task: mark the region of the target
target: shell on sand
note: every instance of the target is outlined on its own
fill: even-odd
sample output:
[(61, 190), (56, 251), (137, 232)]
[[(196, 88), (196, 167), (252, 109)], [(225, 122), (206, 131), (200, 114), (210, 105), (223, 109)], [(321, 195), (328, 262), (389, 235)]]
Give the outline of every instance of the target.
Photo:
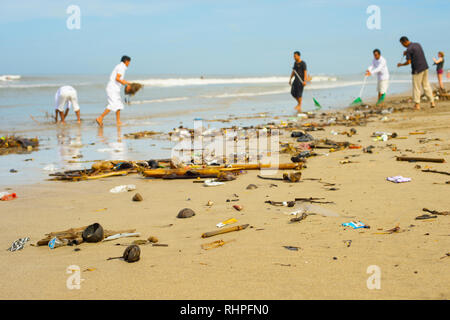
[(180, 210), (177, 216), (177, 218), (189, 218), (193, 216), (195, 216), (195, 212), (191, 209), (187, 208), (183, 208), (185, 209)]
[(249, 184), (246, 188), (247, 190), (251, 190), (259, 188), (254, 184)]
[(123, 254), (123, 259), (129, 263), (138, 261), (140, 259), (140, 255), (141, 251), (139, 246), (137, 245), (129, 245), (125, 250)]

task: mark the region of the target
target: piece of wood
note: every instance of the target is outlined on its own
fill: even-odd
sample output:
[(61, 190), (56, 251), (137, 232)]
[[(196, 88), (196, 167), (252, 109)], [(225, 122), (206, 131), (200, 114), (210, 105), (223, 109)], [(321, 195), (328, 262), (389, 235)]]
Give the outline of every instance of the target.
[(249, 224), (245, 224), (243, 225), (230, 227), (214, 231), (210, 232), (203, 233), (201, 237), (204, 238), (211, 237), (217, 235), (231, 232), (238, 231), (245, 229), (249, 226)]
[(425, 170), (422, 170), (422, 172), (429, 172), (442, 174), (446, 175), (450, 175), (450, 172), (440, 171), (427, 169), (423, 169)]
[(397, 161), (405, 161), (424, 162), (429, 162), (440, 163), (444, 163), (445, 161), (445, 159), (441, 158), (428, 158), (418, 157), (414, 157), (398, 156), (397, 159)]

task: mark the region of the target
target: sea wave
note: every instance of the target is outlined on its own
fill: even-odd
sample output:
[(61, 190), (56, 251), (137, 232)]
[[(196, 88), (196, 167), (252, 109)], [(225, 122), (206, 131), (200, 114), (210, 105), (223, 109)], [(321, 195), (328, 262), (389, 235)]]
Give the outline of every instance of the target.
[(20, 80), (21, 76), (19, 75), (0, 75), (0, 81), (5, 81)]

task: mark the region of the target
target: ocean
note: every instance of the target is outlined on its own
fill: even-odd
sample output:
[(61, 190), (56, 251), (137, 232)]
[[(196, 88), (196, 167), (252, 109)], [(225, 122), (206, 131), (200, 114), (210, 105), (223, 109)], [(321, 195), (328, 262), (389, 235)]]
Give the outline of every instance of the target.
[[(159, 139), (124, 139), (123, 134), (145, 130), (167, 132), (178, 126), (193, 127), (194, 118), (210, 119), (225, 119), (231, 116), (249, 116), (263, 114), (260, 118), (237, 120), (231, 123), (207, 122), (210, 127), (267, 123), (275, 116), (294, 116), (295, 99), (291, 98), (288, 75), (254, 76), (195, 75), (189, 76), (163, 75), (134, 75), (128, 72), (125, 79), (144, 84), (144, 88), (136, 94), (122, 112), (123, 127), (115, 127), (115, 115), (111, 112), (105, 119), (104, 128), (100, 130), (94, 121), (105, 108), (106, 100), (105, 88), (109, 75), (0, 75), (0, 136), (13, 134), (26, 137), (38, 137), (40, 141), (40, 150), (25, 154), (12, 154), (0, 156), (0, 189), (20, 184), (34, 183), (47, 179), (49, 172), (87, 168), (93, 163), (81, 163), (80, 161), (121, 159), (126, 160), (145, 160), (170, 157), (173, 142)], [(358, 95), (363, 82), (364, 74), (358, 75), (313, 75), (312, 81), (306, 86), (303, 97), (303, 111), (315, 110), (312, 97), (318, 100), (325, 110), (347, 107)], [(78, 126), (74, 112), (69, 112), (66, 125), (55, 125), (53, 121), (56, 90), (63, 85), (71, 85), (77, 90), (81, 112), (82, 124)], [(391, 81), (388, 94), (400, 93), (411, 89), (410, 75), (406, 73), (391, 73)], [(370, 77), (362, 95), (363, 100), (376, 97), (376, 78)], [(12, 174), (11, 169), (19, 171)]]

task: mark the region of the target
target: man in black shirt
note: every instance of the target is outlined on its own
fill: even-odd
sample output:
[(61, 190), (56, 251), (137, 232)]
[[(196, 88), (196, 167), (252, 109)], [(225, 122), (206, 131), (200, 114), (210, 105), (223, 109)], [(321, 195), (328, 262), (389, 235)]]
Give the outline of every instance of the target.
[(405, 66), (411, 64), (412, 71), (413, 93), (413, 98), (415, 105), (415, 110), (420, 110), (420, 105), (421, 91), (422, 87), (431, 104), (432, 109), (435, 105), (431, 87), (428, 80), (428, 65), (422, 48), (419, 43), (411, 43), (407, 37), (404, 36), (400, 38), (401, 44), (408, 49), (404, 53), (407, 61), (404, 63), (398, 63), (398, 67)]
[[(300, 57), (300, 52), (296, 51), (294, 54), (294, 58), (295, 62), (293, 68), (290, 78), (289, 83), (292, 87), (291, 88), (291, 95), (295, 98), (298, 103), (295, 108), (299, 114), (301, 113), (302, 95), (304, 86), (306, 86), (307, 76), (307, 69), (306, 64)], [(295, 77), (293, 84), (292, 82), (292, 78)]]

